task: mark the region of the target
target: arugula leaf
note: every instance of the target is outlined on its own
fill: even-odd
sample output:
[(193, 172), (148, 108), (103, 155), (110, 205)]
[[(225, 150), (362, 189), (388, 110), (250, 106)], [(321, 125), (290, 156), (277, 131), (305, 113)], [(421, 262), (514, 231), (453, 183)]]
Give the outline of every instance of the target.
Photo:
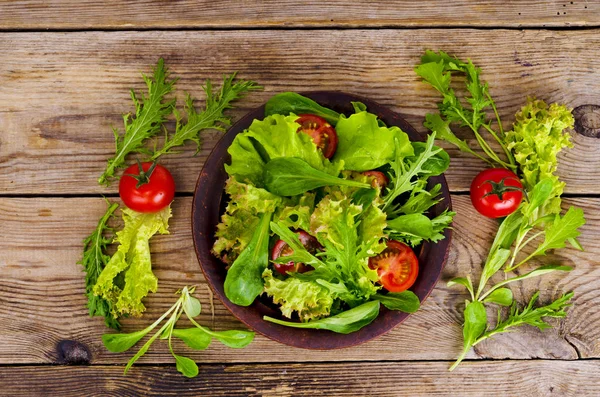
[(187, 116), (187, 122), (182, 125), (182, 119), (179, 113), (175, 111), (177, 120), (175, 133), (171, 135), (167, 135), (161, 149), (154, 152), (151, 160), (155, 160), (164, 154), (175, 153), (173, 149), (182, 145), (187, 141), (192, 141), (196, 143), (198, 153), (201, 148), (200, 131), (207, 129), (213, 129), (224, 132), (226, 127), (230, 126), (231, 122), (230, 118), (222, 113), (227, 109), (232, 108), (231, 103), (245, 96), (248, 92), (263, 88), (252, 81), (240, 81), (234, 82), (236, 73), (223, 77), (223, 83), (219, 92), (213, 93), (212, 84), (210, 80), (206, 80), (206, 85), (202, 87), (206, 94), (206, 99), (204, 109), (198, 113), (194, 107), (192, 97), (188, 94), (185, 102), (184, 109)]
[(265, 116), (280, 115), (287, 115), (292, 114), (296, 115), (303, 114), (313, 114), (322, 117), (335, 127), (340, 117), (340, 114), (330, 109), (324, 107), (312, 100), (299, 94), (292, 92), (284, 92), (274, 96), (265, 104)]
[(99, 221), (96, 228), (83, 242), (84, 247), (82, 259), (77, 263), (82, 265), (86, 274), (85, 279), (87, 302), (90, 317), (97, 316), (104, 316), (106, 326), (118, 330), (120, 326), (119, 322), (112, 315), (113, 306), (111, 302), (101, 297), (96, 296), (93, 292), (93, 288), (100, 274), (111, 258), (106, 253), (107, 244), (110, 244), (112, 239), (104, 236), (107, 231), (113, 232), (107, 224), (110, 219), (119, 205), (116, 203), (111, 204), (107, 201), (108, 206), (106, 211)]
[(545, 255), (548, 250), (563, 248), (566, 246), (566, 242), (576, 238), (580, 235), (579, 228), (585, 224), (585, 220), (583, 210), (575, 207), (570, 207), (564, 216), (556, 214), (552, 223), (547, 226), (544, 231), (544, 241), (526, 258), (518, 264), (507, 269), (509, 271), (522, 265), (535, 256)]
[(423, 125), (430, 130), (435, 133), (439, 140), (440, 139), (446, 141), (458, 147), (462, 151), (473, 155), (487, 162), (490, 162), (490, 160), (479, 155), (471, 149), (466, 141), (460, 139), (454, 134), (450, 128), (450, 121), (446, 120), (443, 120), (439, 113), (434, 114), (430, 113), (426, 114), (425, 121)]
[(419, 298), (411, 291), (407, 290), (402, 292), (397, 293), (377, 294), (373, 296), (373, 299), (379, 301), (388, 309), (401, 311), (407, 313), (413, 313), (417, 311), (420, 307), (420, 303)]
[(173, 90), (176, 80), (169, 80), (169, 73), (164, 64), (164, 60), (160, 58), (153, 72), (153, 78), (142, 75), (148, 89), (148, 94), (138, 98), (132, 89), (131, 96), (136, 108), (135, 115), (127, 114), (123, 116), (125, 132), (122, 136), (117, 129), (113, 129), (115, 140), (115, 155), (109, 160), (105, 170), (98, 180), (98, 183), (108, 185), (114, 176), (115, 170), (124, 166), (126, 155), (130, 153), (147, 153), (144, 144), (147, 139), (157, 135), (162, 125), (173, 111), (175, 99), (165, 100), (166, 96)]
[[(441, 51), (437, 54), (428, 50), (415, 70), (417, 74), (442, 94), (443, 101), (438, 104), (440, 115), (427, 115), (425, 126), (434, 132), (439, 133), (438, 138), (446, 140), (455, 145), (461, 150), (472, 154), (490, 163), (495, 163), (506, 168), (516, 169), (514, 158), (498, 134), (490, 127), (491, 121), (486, 118), (486, 110), (491, 107), (496, 116), (501, 136), (502, 126), (497, 111), (488, 91), (488, 85), (480, 81), (480, 69), (474, 66), (470, 60), (464, 62)], [(471, 150), (466, 142), (457, 138), (448, 127), (452, 123), (456, 123), (462, 127), (469, 127), (473, 133), (478, 143), (483, 150), (487, 158), (476, 154)], [(470, 95), (465, 99), (470, 108), (465, 108), (451, 87), (452, 73), (460, 73), (466, 76), (466, 88)], [(479, 132), (481, 128), (486, 129), (504, 151), (507, 161), (502, 160), (492, 149), (490, 145)]]
[[(335, 128), (338, 136), (338, 145), (333, 160), (335, 162), (343, 161), (344, 168), (348, 170), (365, 171), (374, 169), (383, 166), (393, 159), (395, 150), (401, 150), (405, 156), (413, 153), (410, 147), (410, 141), (407, 134), (397, 127), (379, 127), (377, 116), (362, 110), (347, 118), (342, 114)], [(399, 148), (395, 149), (394, 142), (396, 138), (399, 143)]]
[(430, 160), (444, 149), (434, 146), (435, 134), (431, 134), (428, 138), (426, 144), (419, 149), (420, 153), (416, 156), (413, 156), (414, 152), (409, 156), (404, 157), (403, 152), (400, 148), (401, 143), (395, 139), (396, 148), (395, 159), (391, 164), (392, 172), (391, 186), (383, 197), (384, 203), (383, 210), (389, 214), (399, 207), (394, 204), (395, 199), (404, 193), (412, 191), (418, 183), (414, 178), (419, 178), (423, 176), (428, 176), (432, 173), (429, 168), (432, 168)]
[(295, 196), (320, 187), (327, 186), (346, 186), (362, 188), (370, 188), (369, 184), (363, 183), (341, 178), (338, 178), (312, 167), (302, 159), (290, 157), (281, 157), (270, 160), (266, 165), (264, 171), (264, 183), (267, 190), (272, 193), (281, 196)]
[(310, 329), (322, 329), (343, 334), (348, 334), (357, 331), (372, 322), (379, 315), (380, 301), (370, 301), (361, 305), (345, 311), (333, 316), (307, 322), (301, 323), (284, 321), (267, 316), (263, 316), (263, 320), (290, 327)]
[(427, 182), (428, 181), (424, 178), (418, 180), (406, 201), (397, 209), (397, 213), (407, 214), (424, 213), (443, 199), (440, 198), (441, 184), (437, 184), (429, 191), (425, 189)]
[[(443, 150), (436, 150), (440, 148), (435, 147), (435, 152), (428, 156), (421, 167), (423, 172), (427, 173), (427, 177), (440, 175), (446, 171), (450, 163), (450, 158), (447, 152)], [(412, 163), (418, 161), (421, 154), (429, 150), (427, 142), (412, 142), (413, 150), (413, 154), (408, 156), (407, 160)]]
[(497, 334), (505, 332), (510, 332), (511, 328), (517, 327), (527, 324), (536, 327), (541, 330), (553, 327), (542, 319), (546, 317), (558, 318), (562, 318), (566, 316), (565, 309), (570, 306), (570, 301), (573, 296), (573, 292), (565, 294), (548, 305), (536, 308), (532, 308), (539, 296), (539, 291), (534, 294), (526, 307), (519, 311), (516, 302), (513, 302), (508, 317), (504, 320), (498, 322), (494, 328), (487, 331), (476, 340), (473, 344), (474, 345)]
[(268, 265), (269, 223), (270, 225), (271, 214), (263, 214), (257, 228), (251, 241), (234, 262), (227, 273), (224, 285), (225, 294), (232, 303), (242, 306), (248, 306), (262, 293), (264, 284), (262, 277), (262, 273)]
[[(149, 240), (155, 233), (168, 234), (168, 220), (171, 216), (171, 208), (169, 206), (157, 213), (139, 213), (127, 208), (122, 209), (122, 215), (124, 222), (123, 230), (117, 232), (116, 242), (120, 243), (117, 250), (99, 276), (93, 290), (94, 294), (108, 300), (113, 306), (113, 315), (116, 319), (120, 315), (139, 316), (146, 310), (141, 300), (150, 292), (155, 292), (157, 288), (157, 278), (152, 272)], [(121, 288), (115, 280), (124, 272), (124, 284)]]

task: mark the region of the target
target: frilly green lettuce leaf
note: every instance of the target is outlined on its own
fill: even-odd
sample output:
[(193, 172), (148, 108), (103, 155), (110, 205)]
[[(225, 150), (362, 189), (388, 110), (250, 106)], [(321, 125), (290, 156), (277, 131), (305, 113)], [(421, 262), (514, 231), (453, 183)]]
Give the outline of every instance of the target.
[(231, 155), (231, 164), (225, 166), (227, 173), (242, 182), (249, 182), (258, 187), (263, 187), (263, 172), (265, 164), (272, 159), (280, 157), (293, 157), (302, 159), (315, 169), (337, 176), (344, 165), (343, 162), (338, 162), (334, 165), (325, 158), (309, 136), (303, 133), (297, 133), (300, 126), (296, 121), (297, 116), (293, 114), (286, 116), (275, 114), (260, 120), (254, 120), (248, 129), (237, 136), (227, 152)]
[(225, 187), (226, 193), (231, 197), (225, 212), (222, 216), (221, 221), (217, 227), (216, 240), (213, 249), (213, 253), (227, 263), (231, 263), (249, 243), (258, 224), (260, 213), (272, 213), (283, 205), (284, 199), (265, 190), (249, 184), (239, 182), (233, 178), (229, 178)]
[[(373, 283), (378, 280), (377, 271), (368, 268), (368, 258), (372, 252), (379, 252), (383, 247), (374, 237), (365, 242), (361, 237), (358, 218), (362, 211), (362, 206), (353, 204), (349, 197), (338, 201), (326, 196), (318, 204), (311, 217), (310, 231), (325, 248), (324, 260), (336, 276), (325, 281), (336, 283), (343, 282), (355, 299), (344, 299), (349, 305), (354, 306), (367, 300), (378, 291), (379, 287)], [(367, 229), (378, 234), (383, 226), (381, 215), (375, 214), (375, 219), (363, 229), (363, 234)]]
[(324, 317), (330, 314), (333, 301), (333, 296), (327, 288), (313, 281), (305, 281), (292, 277), (281, 280), (274, 277), (271, 269), (266, 269), (263, 274), (264, 283), (264, 291), (273, 299), (274, 303), (279, 304), (282, 313), (285, 317), (292, 318), (293, 313), (297, 313), (301, 321), (305, 322), (309, 320)]
[(308, 192), (301, 196), (298, 196), (285, 200), (286, 206), (277, 211), (274, 216), (274, 222), (282, 222), (286, 227), (294, 229), (301, 229), (307, 231), (310, 227), (310, 218), (315, 206), (315, 200), (316, 196), (315, 193)]
[(545, 178), (551, 178), (554, 184), (551, 199), (545, 204), (543, 213), (561, 213), (560, 198), (566, 183), (560, 181), (555, 174), (557, 167), (557, 154), (564, 148), (573, 146), (570, 140), (570, 135), (565, 130), (573, 128), (574, 119), (570, 110), (565, 106), (554, 103), (548, 106), (544, 101), (528, 98), (527, 104), (516, 115), (516, 120), (511, 131), (506, 132), (505, 139), (508, 149), (512, 151), (517, 162), (523, 174), (523, 183), (526, 190), (530, 192), (538, 182)]
[[(155, 233), (168, 234), (168, 220), (171, 216), (170, 206), (156, 213), (139, 213), (127, 208), (122, 209), (122, 214), (124, 222), (124, 228), (118, 232), (115, 240), (119, 245), (116, 251), (98, 278), (93, 290), (94, 294), (103, 298), (113, 303), (115, 317), (122, 315), (139, 316), (145, 311), (145, 307), (141, 301), (149, 292), (155, 292), (157, 288), (157, 277), (152, 273), (149, 240)], [(124, 283), (122, 287), (116, 284), (116, 278), (124, 272)]]
[(335, 127), (338, 137), (338, 146), (334, 158), (334, 164), (343, 161), (344, 169), (358, 171), (368, 171), (382, 166), (394, 159), (395, 150), (394, 139), (398, 139), (401, 148), (406, 150), (405, 155), (411, 155), (410, 141), (407, 134), (397, 127), (387, 127), (378, 125), (377, 115), (364, 111), (360, 111), (347, 118), (342, 115)]

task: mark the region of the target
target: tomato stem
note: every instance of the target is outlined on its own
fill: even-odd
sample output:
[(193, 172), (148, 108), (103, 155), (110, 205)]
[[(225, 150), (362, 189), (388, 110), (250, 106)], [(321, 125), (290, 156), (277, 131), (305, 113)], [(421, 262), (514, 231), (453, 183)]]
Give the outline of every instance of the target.
[(494, 180), (487, 180), (483, 183), (488, 183), (492, 186), (492, 190), (482, 197), (486, 197), (492, 195), (497, 195), (498, 199), (502, 202), (504, 193), (512, 191), (519, 191), (525, 193), (524, 189), (522, 187), (507, 185), (505, 184), (505, 180), (508, 179), (516, 180), (520, 183), (517, 178), (510, 177), (506, 177), (497, 182), (492, 181)]
[(139, 175), (133, 174), (124, 174), (131, 177), (137, 180), (136, 189), (138, 189), (145, 184), (150, 183), (150, 178), (152, 174), (158, 163), (154, 161), (146, 172), (144, 170), (141, 162), (138, 157), (136, 160), (139, 168)]

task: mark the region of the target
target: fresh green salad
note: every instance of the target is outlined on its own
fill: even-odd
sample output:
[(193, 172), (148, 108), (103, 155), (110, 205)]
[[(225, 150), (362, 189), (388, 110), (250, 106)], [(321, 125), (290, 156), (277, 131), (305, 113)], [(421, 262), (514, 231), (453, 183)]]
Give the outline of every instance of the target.
[(407, 134), (397, 127), (388, 127), (362, 103), (353, 102), (354, 113), (348, 116), (340, 114), (296, 93), (287, 92), (275, 96), (267, 102), (264, 120), (254, 120), (248, 129), (237, 136), (228, 150), (232, 162), (225, 167), (229, 176), (225, 188), (229, 201), (217, 230), (213, 253), (229, 266), (224, 288), (227, 298), (237, 305), (248, 306), (264, 293), (277, 304), (288, 321), (265, 317), (269, 321), (292, 327), (324, 329), (340, 333), (351, 333), (370, 323), (377, 317), (381, 304), (392, 310), (415, 312), (420, 304), (418, 297), (409, 290), (417, 278), (419, 266), (414, 250), (424, 241), (436, 242), (444, 238), (444, 231), (451, 223), (454, 213), (448, 210), (433, 218), (428, 217), (428, 210), (440, 201), (441, 185), (427, 186), (428, 177), (442, 174), (449, 165), (449, 155), (434, 144), (435, 134), (430, 135), (426, 142), (411, 142)]

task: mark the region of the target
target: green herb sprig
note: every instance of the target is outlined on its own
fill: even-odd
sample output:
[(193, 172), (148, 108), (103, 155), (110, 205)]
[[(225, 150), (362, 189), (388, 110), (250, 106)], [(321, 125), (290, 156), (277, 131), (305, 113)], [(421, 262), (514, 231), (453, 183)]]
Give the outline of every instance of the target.
[(116, 169), (124, 167), (126, 156), (130, 153), (150, 153), (144, 145), (147, 139), (157, 135), (163, 124), (172, 113), (175, 105), (175, 99), (166, 100), (166, 96), (173, 91), (176, 79), (169, 79), (169, 73), (161, 57), (154, 69), (152, 78), (142, 74), (148, 89), (148, 93), (140, 98), (136, 95), (135, 91), (131, 90), (131, 96), (136, 109), (134, 115), (128, 113), (123, 115), (124, 127), (123, 135), (114, 127), (113, 132), (115, 139), (115, 155), (109, 160), (105, 170), (98, 180), (100, 185), (108, 185), (115, 176)]
[(107, 245), (113, 241), (110, 235), (113, 231), (108, 225), (108, 221), (111, 219), (119, 205), (118, 203), (109, 203), (107, 199), (107, 209), (104, 215), (100, 219), (95, 229), (84, 241), (83, 258), (77, 263), (82, 265), (86, 273), (85, 280), (86, 295), (88, 300), (89, 317), (98, 316), (104, 316), (106, 326), (116, 329), (120, 328), (119, 321), (112, 316), (113, 304), (104, 298), (97, 296), (93, 293), (93, 288), (96, 283), (99, 276), (111, 257), (105, 254)]
[[(213, 338), (218, 340), (225, 345), (232, 348), (242, 348), (251, 343), (254, 337), (254, 332), (239, 330), (213, 331), (197, 323), (194, 318), (200, 314), (201, 310), (200, 300), (192, 296), (196, 287), (185, 287), (176, 293), (181, 297), (159, 318), (149, 326), (142, 330), (130, 333), (106, 334), (101, 337), (105, 346), (109, 351), (117, 353), (127, 351), (158, 326), (167, 319), (159, 329), (138, 351), (127, 363), (124, 371), (125, 375), (133, 364), (148, 351), (153, 342), (159, 338), (168, 340), (169, 350), (175, 359), (177, 370), (187, 377), (194, 377), (198, 375), (198, 367), (194, 361), (186, 357), (178, 355), (174, 352), (172, 341), (173, 337), (180, 339), (189, 347), (196, 350), (203, 350), (208, 347)], [(183, 313), (195, 327), (182, 329), (174, 328)]]
[[(566, 294), (546, 306), (533, 308), (540, 292), (535, 293), (528, 304), (522, 311), (518, 310), (511, 290), (505, 286), (511, 283), (557, 271), (571, 271), (571, 267), (554, 264), (541, 266), (520, 275), (506, 276), (505, 280), (488, 287), (489, 280), (504, 267), (504, 272), (509, 273), (530, 262), (533, 258), (545, 255), (548, 250), (563, 248), (568, 243), (577, 249), (583, 249), (577, 238), (580, 234), (579, 229), (585, 222), (583, 210), (571, 206), (562, 216), (560, 198), (564, 185), (554, 173), (557, 168), (556, 156), (562, 148), (570, 146), (569, 135), (563, 131), (573, 127), (573, 118), (570, 111), (563, 105), (553, 104), (549, 106), (543, 101), (530, 99), (517, 115), (513, 130), (505, 132), (494, 102), (489, 93), (487, 83), (482, 83), (480, 77), (481, 70), (473, 65), (471, 61), (464, 62), (441, 51), (437, 54), (428, 50), (414, 71), (443, 95), (443, 101), (438, 105), (439, 113), (428, 114), (424, 125), (435, 133), (437, 137), (456, 146), (462, 151), (470, 153), (492, 165), (511, 169), (519, 175), (526, 191), (525, 200), (517, 210), (502, 221), (483, 267), (479, 281), (475, 288), (469, 276), (454, 278), (448, 282), (448, 286), (461, 285), (467, 289), (471, 299), (466, 301), (463, 328), (463, 352), (449, 370), (454, 369), (464, 358), (471, 348), (482, 341), (502, 332), (509, 332), (515, 327), (527, 324), (543, 329), (550, 327), (542, 318), (547, 317), (563, 317), (573, 293)], [(467, 142), (459, 139), (450, 128), (451, 123), (470, 128), (485, 155), (481, 156), (470, 148)], [(499, 310), (496, 325), (488, 329), (486, 309), (488, 304), (511, 307), (508, 317), (503, 321)], [(450, 86), (453, 73), (465, 74), (469, 95), (461, 101)], [(488, 132), (503, 150), (503, 159), (492, 150), (491, 146), (480, 132), (481, 128)], [(495, 115), (498, 131), (494, 131), (491, 120), (486, 119), (485, 111), (491, 109)], [(524, 247), (534, 246), (529, 255), (522, 259)]]
[(181, 146), (188, 141), (192, 141), (196, 143), (198, 153), (201, 148), (201, 139), (199, 133), (203, 130), (208, 129), (212, 129), (224, 132), (227, 127), (231, 125), (231, 118), (223, 114), (225, 110), (232, 108), (231, 103), (234, 101), (242, 98), (251, 91), (262, 89), (263, 88), (252, 81), (235, 81), (236, 72), (228, 76), (224, 76), (221, 88), (218, 92), (214, 93), (211, 81), (207, 80), (203, 89), (206, 94), (204, 109), (198, 113), (193, 104), (195, 100), (188, 94), (185, 101), (184, 110), (187, 116), (187, 123), (182, 123), (182, 115), (176, 110), (174, 112), (177, 120), (175, 133), (166, 136), (163, 146), (160, 150), (155, 150), (151, 159), (156, 160), (164, 154), (177, 153), (174, 149)]

